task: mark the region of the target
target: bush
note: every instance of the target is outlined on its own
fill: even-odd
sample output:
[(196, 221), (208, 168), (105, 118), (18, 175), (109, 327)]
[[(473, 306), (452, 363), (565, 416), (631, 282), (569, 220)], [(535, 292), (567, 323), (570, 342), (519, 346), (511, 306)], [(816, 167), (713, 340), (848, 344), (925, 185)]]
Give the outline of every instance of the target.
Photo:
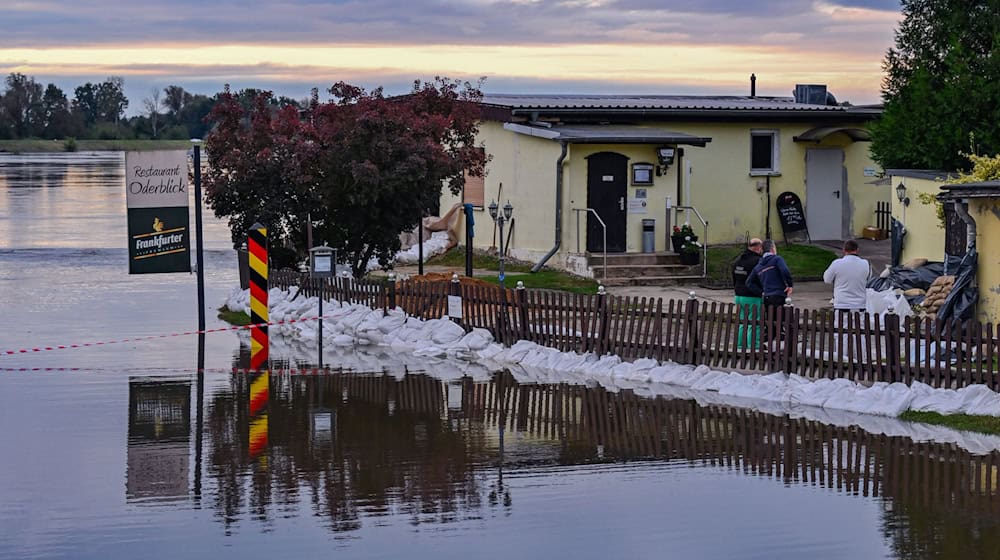
[(72, 137), (69, 137), (64, 140), (63, 145), (63, 151), (68, 152), (74, 152), (78, 151), (78, 147), (76, 139)]
[(167, 140), (186, 140), (191, 138), (189, 135), (187, 127), (180, 125), (174, 125), (164, 130), (160, 131), (159, 138)]

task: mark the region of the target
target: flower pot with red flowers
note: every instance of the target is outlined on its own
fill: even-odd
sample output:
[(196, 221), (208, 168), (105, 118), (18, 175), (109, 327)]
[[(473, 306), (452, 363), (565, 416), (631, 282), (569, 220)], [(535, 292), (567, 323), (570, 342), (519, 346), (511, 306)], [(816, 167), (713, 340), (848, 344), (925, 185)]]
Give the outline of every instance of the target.
[(673, 250), (675, 253), (682, 254), (682, 248), (686, 243), (695, 242), (699, 239), (689, 224), (687, 223), (678, 226), (674, 226), (671, 238)]

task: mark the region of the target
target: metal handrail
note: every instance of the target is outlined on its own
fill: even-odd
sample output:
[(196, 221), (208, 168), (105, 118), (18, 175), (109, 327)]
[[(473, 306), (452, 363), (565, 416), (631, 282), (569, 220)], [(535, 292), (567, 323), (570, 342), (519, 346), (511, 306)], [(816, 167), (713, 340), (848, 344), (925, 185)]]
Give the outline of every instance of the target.
[(593, 214), (600, 224), (603, 230), (603, 268), (603, 280), (607, 280), (607, 227), (604, 221), (594, 209), (590, 208), (572, 208), (571, 210), (576, 214), (576, 231), (577, 253), (580, 254), (580, 212), (588, 212)]
[(708, 223), (702, 216), (695, 206), (673, 206), (673, 209), (678, 213), (685, 210), (692, 210), (703, 225), (704, 229), (704, 236), (702, 246), (703, 250), (702, 263), (702, 273), (701, 278), (707, 278), (707, 257), (708, 235)]

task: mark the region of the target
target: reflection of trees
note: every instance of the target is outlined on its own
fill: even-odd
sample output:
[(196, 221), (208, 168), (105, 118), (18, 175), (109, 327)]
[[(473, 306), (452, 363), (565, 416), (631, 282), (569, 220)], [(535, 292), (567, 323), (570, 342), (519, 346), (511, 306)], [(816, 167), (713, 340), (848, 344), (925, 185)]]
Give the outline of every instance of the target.
[[(329, 518), (333, 531), (358, 529), (362, 512), (408, 514), (417, 523), (431, 521), (446, 522), (480, 506), (483, 489), (473, 470), (475, 464), (490, 461), (481, 430), (459, 431), (457, 423), (449, 422), (444, 404), (445, 384), (424, 376), (406, 376), (402, 381), (388, 376), (360, 376), (337, 374), (318, 376), (272, 375), (269, 407), (269, 447), (264, 458), (251, 462), (247, 448), (246, 377), (233, 375), (230, 390), (214, 396), (209, 407), (207, 426), (212, 437), (208, 468), (219, 484), (215, 507), (228, 525), (245, 509), (260, 519), (266, 519), (276, 507), (293, 506), (308, 497), (314, 510)], [(242, 483), (247, 473), (252, 473), (249, 488)]]
[[(210, 471), (220, 483), (215, 506), (227, 523), (247, 512), (263, 520), (306, 500), (337, 532), (357, 529), (366, 515), (407, 515), (413, 523), (452, 521), (488, 508), (511, 508), (511, 495), (493, 469), (502, 454), (501, 464), (526, 466), (533, 462), (577, 463), (651, 458), (683, 460), (852, 494), (882, 498), (886, 507), (883, 534), (902, 558), (954, 553), (967, 557), (984, 557), (999, 549), (997, 478), (1000, 452), (980, 457), (949, 444), (923, 443), (805, 420), (722, 406), (699, 406), (693, 401), (641, 398), (626, 390), (618, 393), (575, 385), (522, 385), (505, 372), (482, 384), (467, 378), (449, 384), (426, 376), (395, 377), (333, 373), (325, 375), (272, 376), (267, 463), (250, 461), (246, 448), (246, 389), (242, 375), (233, 376), (230, 389), (214, 396), (209, 407), (208, 424), (211, 436)], [(529, 451), (504, 455), (504, 435), (516, 434)], [(449, 409), (449, 392), (460, 388), (460, 404)]]

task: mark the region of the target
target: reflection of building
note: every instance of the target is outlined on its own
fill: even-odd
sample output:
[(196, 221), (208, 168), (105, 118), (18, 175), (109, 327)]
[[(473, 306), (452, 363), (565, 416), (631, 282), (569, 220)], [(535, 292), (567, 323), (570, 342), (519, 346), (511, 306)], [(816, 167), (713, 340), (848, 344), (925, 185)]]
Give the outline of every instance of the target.
[(506, 515), (520, 502), (517, 488), (505, 484), (503, 476), (512, 466), (519, 470), (556, 464), (571, 465), (625, 460), (664, 459), (716, 467), (738, 476), (766, 477), (784, 485), (800, 485), (883, 500), (886, 540), (905, 557), (925, 557), (918, 551), (961, 549), (967, 558), (990, 557), (1000, 542), (1000, 493), (997, 488), (1000, 451), (980, 456), (950, 444), (915, 442), (907, 438), (868, 433), (855, 426), (845, 427), (719, 405), (700, 406), (693, 400), (641, 397), (630, 391), (609, 392), (602, 388), (563, 384), (521, 384), (506, 372), (484, 383), (467, 378), (449, 382), (421, 375), (368, 375), (334, 372), (323, 375), (273, 375), (270, 384), (268, 469), (248, 469), (246, 401), (251, 384), (243, 373), (231, 377), (231, 391), (214, 394), (208, 407), (209, 479), (215, 484), (209, 501), (227, 526), (249, 517), (264, 521), (300, 506), (322, 519), (332, 532), (356, 531), (372, 516), (405, 516), (414, 526)]
[(129, 424), (127, 454), (127, 471), (126, 494), (128, 500), (175, 498), (187, 497), (189, 488), (191, 385), (189, 381), (142, 379), (129, 379)]

